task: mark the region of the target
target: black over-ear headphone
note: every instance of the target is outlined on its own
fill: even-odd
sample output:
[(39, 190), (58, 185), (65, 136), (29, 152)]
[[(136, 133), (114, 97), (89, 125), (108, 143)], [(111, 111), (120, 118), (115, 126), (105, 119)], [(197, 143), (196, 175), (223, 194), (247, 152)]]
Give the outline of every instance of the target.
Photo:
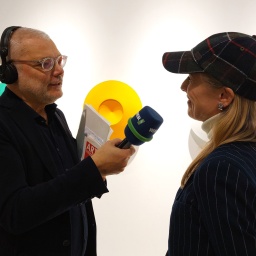
[(9, 53), (9, 46), (10, 38), (12, 34), (16, 29), (20, 28), (20, 26), (10, 26), (5, 29), (2, 34), (0, 44), (0, 55), (1, 59), (0, 74), (0, 81), (7, 84), (11, 84), (15, 82), (18, 78), (18, 73), (16, 68), (12, 63), (8, 63), (7, 58), (7, 57)]

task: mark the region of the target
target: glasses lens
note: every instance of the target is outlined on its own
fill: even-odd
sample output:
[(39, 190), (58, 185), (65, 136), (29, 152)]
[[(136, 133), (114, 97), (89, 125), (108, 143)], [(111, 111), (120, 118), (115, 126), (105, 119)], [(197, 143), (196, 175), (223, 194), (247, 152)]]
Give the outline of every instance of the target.
[(50, 58), (45, 58), (42, 62), (42, 68), (47, 71), (51, 70), (53, 68), (54, 64), (54, 59)]
[(60, 55), (57, 59), (58, 66), (59, 65), (62, 67), (64, 67), (66, 63), (67, 57), (62, 55)]

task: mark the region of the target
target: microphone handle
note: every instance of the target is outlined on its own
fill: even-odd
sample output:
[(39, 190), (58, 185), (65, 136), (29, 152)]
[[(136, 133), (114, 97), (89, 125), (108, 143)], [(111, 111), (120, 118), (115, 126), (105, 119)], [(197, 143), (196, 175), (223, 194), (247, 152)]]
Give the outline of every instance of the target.
[(132, 145), (126, 138), (124, 139), (123, 140), (117, 147), (119, 148), (126, 149), (130, 148), (131, 144)]

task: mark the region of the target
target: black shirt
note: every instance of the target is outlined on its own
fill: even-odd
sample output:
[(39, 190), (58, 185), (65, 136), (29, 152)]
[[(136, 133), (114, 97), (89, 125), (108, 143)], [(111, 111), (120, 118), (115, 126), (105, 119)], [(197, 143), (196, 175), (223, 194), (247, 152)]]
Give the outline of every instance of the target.
[(47, 124), (45, 119), (41, 116), (37, 114), (36, 114), (34, 118), (38, 124), (38, 127), (46, 141), (49, 148), (49, 150), (54, 158), (58, 173), (60, 174), (72, 167), (75, 164), (70, 153), (67, 145), (65, 139), (65, 135), (62, 128), (59, 123), (55, 115), (55, 111), (57, 105), (53, 103), (54, 104), (48, 105), (46, 106), (45, 110), (47, 114), (48, 118), (48, 124)]

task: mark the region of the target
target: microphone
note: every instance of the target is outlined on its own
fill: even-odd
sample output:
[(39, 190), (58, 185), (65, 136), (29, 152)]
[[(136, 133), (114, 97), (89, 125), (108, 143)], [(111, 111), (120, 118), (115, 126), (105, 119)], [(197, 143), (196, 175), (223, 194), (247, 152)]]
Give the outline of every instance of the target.
[(133, 145), (139, 146), (145, 142), (152, 140), (153, 136), (163, 122), (163, 119), (155, 110), (148, 106), (145, 106), (133, 117), (129, 119), (124, 132), (126, 137), (125, 138), (118, 146), (120, 148), (126, 149)]

